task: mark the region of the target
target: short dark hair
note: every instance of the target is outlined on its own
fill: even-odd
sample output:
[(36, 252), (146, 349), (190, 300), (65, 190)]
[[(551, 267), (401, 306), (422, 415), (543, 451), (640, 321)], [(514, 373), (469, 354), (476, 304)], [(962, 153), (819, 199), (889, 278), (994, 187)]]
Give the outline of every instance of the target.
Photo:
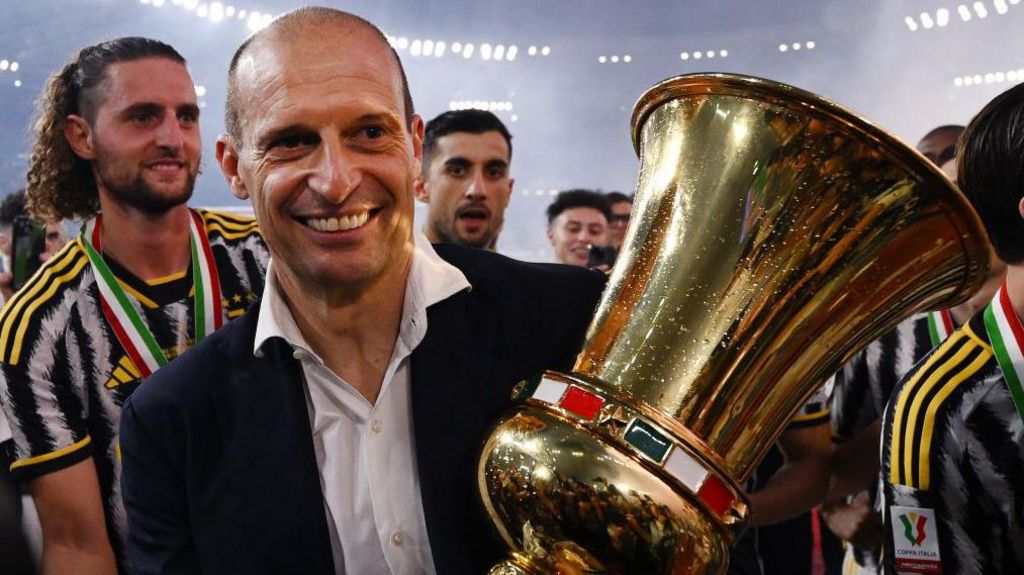
[(27, 210), (40, 220), (53, 221), (76, 217), (89, 218), (99, 212), (98, 190), (93, 174), (90, 162), (77, 156), (64, 137), (63, 129), (66, 118), (73, 114), (81, 116), (91, 125), (94, 121), (107, 71), (113, 63), (136, 61), (147, 58), (165, 58), (184, 65), (186, 60), (172, 46), (153, 39), (138, 37), (122, 37), (83, 48), (71, 61), (49, 79), (38, 104), (39, 114), (34, 126), (35, 139), (31, 148), (27, 190)]
[(12, 226), (15, 219), (19, 216), (25, 215), (25, 189), (20, 189), (9, 194), (0, 201), (0, 226), (7, 227)]
[(371, 31), (387, 46), (397, 65), (400, 74), (403, 97), (404, 112), (407, 126), (411, 126), (412, 118), (415, 113), (414, 105), (408, 85), (408, 81), (402, 61), (383, 33), (377, 26), (365, 19), (354, 14), (333, 8), (318, 6), (309, 6), (293, 10), (274, 19), (269, 26), (249, 36), (236, 50), (230, 62), (227, 83), (227, 90), (225, 110), (225, 125), (228, 133), (238, 146), (242, 145), (241, 138), (242, 134), (239, 113), (237, 77), (237, 67), (242, 57), (257, 39), (279, 30), (286, 34), (295, 28), (317, 22), (330, 22), (338, 24), (353, 24), (360, 25)]
[(464, 133), (480, 134), (492, 131), (500, 133), (506, 141), (509, 153), (509, 162), (512, 155), (512, 137), (507, 128), (499, 118), (491, 112), (477, 109), (446, 111), (431, 120), (426, 125), (423, 146), (423, 153), (422, 168), (425, 175), (428, 171), (431, 159), (437, 145), (437, 140), (444, 136), (454, 133)]
[(956, 157), (958, 144), (958, 141), (965, 129), (963, 125), (956, 125), (950, 124), (940, 126), (931, 130), (919, 140), (918, 147), (926, 141), (934, 138), (947, 137), (950, 139), (951, 143), (943, 149), (937, 151), (935, 157), (926, 156), (935, 163), (939, 167)]
[(958, 183), (981, 218), (996, 254), (1008, 264), (1018, 264), (1024, 261), (1024, 223), (1018, 206), (1024, 193), (1024, 84), (1018, 84), (993, 99), (974, 117), (961, 137), (958, 164)]
[(621, 203), (628, 203), (632, 204), (634, 200), (632, 195), (628, 195), (621, 192), (615, 191), (610, 191), (605, 194), (609, 204), (613, 205)]
[(559, 193), (554, 201), (547, 209), (547, 218), (549, 227), (562, 212), (569, 209), (583, 207), (596, 209), (604, 215), (606, 219), (610, 221), (612, 215), (609, 201), (604, 194), (588, 189), (570, 189)]

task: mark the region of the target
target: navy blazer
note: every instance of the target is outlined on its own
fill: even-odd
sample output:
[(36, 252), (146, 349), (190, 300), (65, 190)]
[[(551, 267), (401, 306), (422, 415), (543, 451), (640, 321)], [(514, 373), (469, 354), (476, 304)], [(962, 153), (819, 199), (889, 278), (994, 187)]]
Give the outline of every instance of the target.
[[(129, 521), (128, 554), (137, 573), (334, 573), (326, 516), (299, 365), (289, 345), (277, 338), (265, 342), (262, 359), (253, 355), (258, 306), (151, 376), (124, 405), (120, 437), (122, 460), (122, 492)], [(428, 332), (411, 357), (413, 430), (424, 515), (437, 573), (481, 575), (502, 558), (506, 551), (482, 510), (475, 479), (477, 458), (492, 422), (509, 405), (512, 385), (547, 368), (568, 369), (581, 344), (604, 283), (603, 275), (579, 268), (518, 262), (493, 253), (439, 244), (436, 249), (442, 257), (463, 271), (472, 287), (428, 308)]]

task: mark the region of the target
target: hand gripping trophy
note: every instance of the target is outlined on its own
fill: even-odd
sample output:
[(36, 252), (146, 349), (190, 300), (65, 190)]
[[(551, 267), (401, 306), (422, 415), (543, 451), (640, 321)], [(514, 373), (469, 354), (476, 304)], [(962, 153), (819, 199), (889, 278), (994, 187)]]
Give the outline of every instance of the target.
[(498, 422), (485, 445), (477, 473), (484, 506), (513, 552), (491, 572), (495, 575), (602, 573), (689, 574), (725, 572), (729, 546), (744, 527), (747, 508), (740, 487), (799, 406), (853, 353), (915, 312), (953, 306), (980, 288), (988, 262), (985, 234), (976, 215), (956, 188), (918, 153), (846, 109), (802, 90), (755, 78), (716, 74), (680, 76), (657, 84), (640, 98), (632, 116), (633, 141), (642, 161), (633, 215), (624, 245), (572, 373), (549, 373), (518, 388), (519, 404)]

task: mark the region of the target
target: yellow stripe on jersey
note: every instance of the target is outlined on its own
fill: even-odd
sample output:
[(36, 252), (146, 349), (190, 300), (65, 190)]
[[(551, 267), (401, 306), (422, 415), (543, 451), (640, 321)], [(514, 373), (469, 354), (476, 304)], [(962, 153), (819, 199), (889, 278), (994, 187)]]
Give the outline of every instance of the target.
[(830, 411), (827, 409), (823, 409), (812, 413), (797, 415), (791, 419), (791, 423), (798, 423), (812, 421), (820, 419), (827, 419), (830, 415)]
[(216, 223), (212, 223), (207, 226), (207, 231), (214, 233), (227, 240), (235, 240), (244, 239), (253, 236), (259, 236), (260, 234), (258, 227), (254, 226), (245, 231), (234, 231), (227, 229)]
[(88, 445), (91, 441), (91, 437), (87, 436), (85, 438), (73, 444), (49, 453), (44, 454), (16, 461), (10, 465), (10, 472), (18, 468), (37, 464), (56, 459), (79, 450)]
[(256, 227), (256, 220), (248, 217), (232, 217), (222, 213), (214, 212), (203, 212), (204, 225), (208, 228), (214, 226), (218, 226), (234, 232), (248, 231)]
[(130, 285), (115, 276), (116, 281), (125, 292), (133, 297), (141, 303), (145, 307), (151, 309), (156, 309), (160, 307), (156, 302), (141, 293)]
[(50, 298), (60, 286), (76, 277), (89, 262), (79, 237), (69, 242), (50, 259), (11, 299), (0, 314), (0, 362), (16, 364), (20, 358), (22, 341), (32, 315), (36, 309)]
[[(991, 358), (991, 348), (974, 334), (968, 325), (954, 334), (933, 353), (922, 367), (917, 370), (899, 395), (893, 412), (892, 435), (890, 443), (890, 482), (925, 490), (930, 487), (930, 457), (934, 432), (935, 417), (944, 402), (956, 388), (983, 367)], [(918, 475), (914, 475), (913, 469), (915, 460), (918, 464)]]
[(164, 276), (144, 281), (150, 287), (164, 284), (184, 278), (187, 274), (188, 270), (178, 272)]

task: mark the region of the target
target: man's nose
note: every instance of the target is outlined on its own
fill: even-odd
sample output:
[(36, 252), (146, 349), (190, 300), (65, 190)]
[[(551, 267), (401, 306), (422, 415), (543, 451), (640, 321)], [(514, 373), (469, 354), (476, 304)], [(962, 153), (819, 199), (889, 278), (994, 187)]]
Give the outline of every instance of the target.
[(487, 193), (484, 176), (481, 171), (476, 171), (470, 178), (464, 195), (469, 199), (482, 199), (486, 197)]
[(157, 131), (157, 139), (156, 143), (159, 147), (177, 151), (182, 148), (185, 137), (184, 130), (176, 116), (172, 115), (169, 118), (162, 122)]
[(322, 140), (320, 145), (314, 156), (314, 165), (308, 180), (308, 186), (316, 193), (331, 203), (339, 204), (358, 187), (361, 180), (361, 174), (355, 154), (351, 153), (339, 142)]

